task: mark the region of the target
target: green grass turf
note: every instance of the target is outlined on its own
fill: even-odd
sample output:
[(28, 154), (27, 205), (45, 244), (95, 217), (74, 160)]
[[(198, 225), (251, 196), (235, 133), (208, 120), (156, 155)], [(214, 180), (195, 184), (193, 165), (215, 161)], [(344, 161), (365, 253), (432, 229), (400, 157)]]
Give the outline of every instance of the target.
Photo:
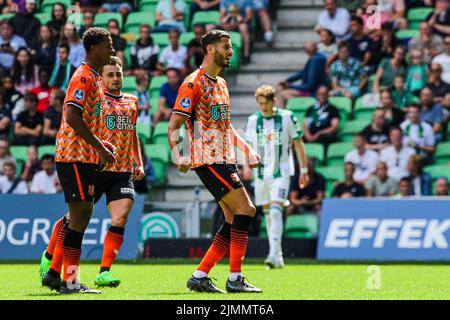
[[(368, 276), (367, 269), (369, 264), (331, 263), (297, 260), (287, 260), (285, 269), (279, 270), (267, 270), (260, 260), (246, 261), (243, 270), (251, 283), (260, 287), (265, 291), (261, 294), (233, 294), (215, 295), (199, 293), (190, 293), (186, 287), (186, 283), (199, 261), (189, 260), (157, 260), (157, 261), (129, 263), (117, 263), (113, 266), (112, 273), (123, 281), (119, 288), (105, 288), (102, 295), (78, 295), (62, 296), (41, 287), (37, 272), (38, 263), (0, 263), (0, 299), (48, 299), (52, 300), (65, 299), (162, 299), (166, 300), (183, 299), (342, 299), (450, 299), (450, 268), (448, 264), (378, 264), (381, 271), (381, 289), (367, 289)], [(93, 280), (98, 270), (98, 263), (81, 263), (81, 278), (83, 283), (93, 287)], [(224, 289), (229, 265), (224, 261), (216, 266), (210, 275), (217, 278), (216, 284)]]

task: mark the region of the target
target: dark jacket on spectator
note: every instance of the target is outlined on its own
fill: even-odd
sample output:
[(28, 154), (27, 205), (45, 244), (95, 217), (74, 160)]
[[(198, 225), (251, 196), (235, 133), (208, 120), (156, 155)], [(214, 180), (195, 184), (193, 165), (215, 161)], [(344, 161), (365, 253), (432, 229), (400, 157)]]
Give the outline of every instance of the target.
[[(421, 192), (421, 196), (431, 196), (432, 194), (432, 180), (431, 175), (425, 172), (422, 172), (420, 176)], [(411, 194), (413, 195), (417, 195), (417, 191), (415, 190), (413, 180), (415, 180), (411, 177), (409, 177), (411, 180)]]
[(136, 69), (140, 68), (153, 71), (156, 70), (156, 65), (158, 60), (159, 46), (155, 44), (151, 37), (148, 44), (141, 44), (140, 38), (135, 45), (131, 47), (130, 52), (132, 69)]
[(322, 85), (327, 85), (327, 76), (325, 71), (326, 57), (319, 53), (316, 53), (313, 57), (309, 59), (304, 67), (304, 69), (294, 74), (287, 79), (288, 82), (291, 83), (298, 80), (302, 80), (302, 83), (299, 85), (291, 85), (290, 87), (296, 90), (309, 92), (313, 95), (315, 95), (317, 89)]
[(39, 20), (32, 14), (26, 13), (18, 13), (10, 19), (14, 29), (14, 33), (23, 37), (26, 41), (29, 47), (35, 42), (36, 42), (39, 36), (40, 28), (41, 24)]

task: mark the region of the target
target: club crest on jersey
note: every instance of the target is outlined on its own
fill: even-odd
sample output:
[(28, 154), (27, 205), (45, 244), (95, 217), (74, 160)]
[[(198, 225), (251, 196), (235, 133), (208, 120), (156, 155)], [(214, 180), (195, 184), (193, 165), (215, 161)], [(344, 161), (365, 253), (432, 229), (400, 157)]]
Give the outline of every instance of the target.
[(77, 100), (83, 100), (85, 96), (85, 94), (83, 90), (80, 89), (77, 89), (76, 91), (75, 89), (74, 96)]
[(190, 107), (191, 105), (191, 100), (188, 98), (182, 98), (179, 104), (180, 104), (180, 106), (184, 109), (186, 109)]

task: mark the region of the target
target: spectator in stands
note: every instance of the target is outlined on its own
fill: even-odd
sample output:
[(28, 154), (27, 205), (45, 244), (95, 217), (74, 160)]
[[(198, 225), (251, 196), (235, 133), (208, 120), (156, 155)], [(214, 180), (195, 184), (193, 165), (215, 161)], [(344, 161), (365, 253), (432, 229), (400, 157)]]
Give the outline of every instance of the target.
[(14, 80), (12, 76), (7, 74), (2, 77), (2, 85), (5, 91), (4, 101), (11, 111), (14, 119), (16, 118), (17, 114), (23, 110), (23, 97), (22, 93), (17, 90), (14, 85)]
[(270, 18), (268, 13), (269, 1), (267, 0), (252, 0), (252, 8), (254, 12), (255, 12), (259, 19), (262, 30), (264, 33), (264, 40), (269, 47), (273, 45), (273, 35)]
[(62, 90), (66, 90), (68, 86), (71, 77), (76, 69), (69, 60), (70, 49), (69, 45), (65, 44), (59, 44), (58, 48), (58, 52), (59, 60), (54, 66), (51, 76), (50, 82), (50, 86), (58, 88)]
[(169, 32), (169, 37), (170, 45), (164, 48), (159, 57), (159, 61), (157, 67), (161, 73), (165, 73), (168, 68), (175, 68), (180, 70), (182, 75), (186, 75), (187, 70), (186, 69), (185, 62), (187, 55), (187, 49), (184, 45), (180, 45), (179, 41), (180, 35), (179, 30), (174, 29)]
[(325, 86), (321, 86), (317, 92), (317, 101), (315, 105), (308, 108), (306, 112), (302, 128), (303, 128), (305, 141), (312, 142), (322, 143), (327, 145), (337, 140), (337, 136), (339, 125), (339, 110), (328, 102), (328, 88)]
[(442, 72), (441, 77), (444, 82), (448, 84), (450, 84), (450, 35), (449, 35), (444, 38), (444, 52), (436, 56), (432, 61), (434, 63), (440, 64), (442, 68)]
[(220, 27), (227, 31), (238, 31), (241, 33), (243, 45), (243, 56), (242, 58), (243, 64), (248, 64), (250, 61), (250, 37), (249, 24), (251, 20), (252, 14), (252, 4), (251, 0), (222, 0), (220, 6)]
[(14, 84), (16, 89), (23, 94), (30, 90), (38, 85), (38, 73), (39, 69), (37, 65), (35, 65), (32, 57), (29, 50), (23, 46), (16, 52), (15, 59), (12, 70), (12, 75), (14, 79)]
[(298, 172), (291, 178), (291, 186), (289, 196), (289, 200), (291, 204), (286, 210), (287, 215), (297, 212), (305, 213), (310, 212), (319, 213), (321, 208), (321, 204), (325, 194), (325, 184), (326, 186), (325, 178), (320, 174), (315, 171), (315, 159), (311, 157), (308, 157), (307, 165), (310, 178), (310, 182), (306, 188), (300, 189), (298, 184), (299, 178)]
[(13, 33), (14, 31), (12, 24), (9, 20), (5, 19), (0, 21), (0, 67), (7, 71), (9, 71), (13, 66), (14, 61), (16, 60), (17, 52), (20, 48), (28, 46), (25, 41), (22, 37), (17, 35)]
[(411, 54), (412, 50), (422, 50), (424, 57), (424, 63), (430, 63), (431, 59), (443, 51), (443, 43), (442, 38), (437, 35), (433, 34), (431, 28), (427, 22), (421, 22), (419, 28), (420, 35), (416, 38), (412, 38), (408, 43), (409, 53)]
[(367, 194), (363, 184), (356, 182), (353, 177), (355, 172), (355, 165), (351, 162), (346, 162), (344, 165), (344, 170), (345, 182), (337, 183), (334, 188), (332, 195), (333, 198), (344, 198), (359, 197), (363, 197)]
[(420, 116), (420, 120), (425, 122), (432, 126), (435, 137), (437, 142), (442, 142), (444, 137), (443, 133), (444, 115), (442, 106), (434, 102), (433, 94), (430, 88), (424, 87), (420, 93), (420, 101), (421, 107)]
[(408, 162), (408, 166), (409, 178), (411, 182), (412, 187), (411, 194), (415, 196), (432, 196), (432, 180), (431, 175), (423, 171), (424, 162), (424, 158), (419, 155), (414, 155), (409, 158)]
[(124, 65), (125, 62), (125, 54), (126, 44), (127, 46), (126, 40), (121, 37), (120, 38), (120, 33), (119, 22), (115, 19), (110, 19), (108, 22), (108, 31), (110, 32), (113, 43), (113, 47), (116, 52), (116, 54), (121, 60)]
[(367, 77), (359, 60), (352, 57), (350, 57), (350, 44), (345, 41), (339, 42), (338, 60), (337, 60), (331, 64), (331, 70), (330, 75), (332, 86), (332, 90), (330, 94), (333, 96), (344, 96), (352, 99), (359, 97), (367, 82)]
[[(302, 70), (294, 74), (285, 80), (279, 83), (280, 88), (279, 90), (278, 101), (280, 108), (285, 108), (288, 100), (293, 97), (300, 96), (315, 96), (317, 89), (321, 86), (327, 85), (327, 76), (325, 70), (326, 58), (317, 52), (317, 45), (311, 41), (306, 43), (306, 47), (305, 50), (309, 58)], [(303, 80), (300, 85), (293, 85), (292, 83), (299, 80)]]
[(95, 11), (89, 10), (85, 10), (83, 14), (83, 24), (79, 27), (79, 31), (78, 31), (80, 38), (81, 38), (88, 29), (94, 26), (95, 17), (94, 12)]
[(411, 181), (408, 177), (404, 177), (400, 179), (399, 184), (399, 192), (393, 197), (396, 198), (402, 198), (411, 196)]
[[(355, 15), (361, 18), (363, 22), (363, 32), (371, 37), (375, 39), (379, 36), (379, 32), (380, 28), (383, 24), (387, 23), (389, 19), (389, 15), (385, 12), (382, 12), (379, 10), (374, 11), (374, 6), (378, 6), (378, 0), (364, 0), (363, 6), (359, 6), (355, 12)], [(376, 17), (374, 14), (376, 11)]]
[(364, 136), (367, 142), (366, 148), (372, 150), (379, 151), (383, 149), (389, 145), (389, 132), (390, 128), (389, 124), (387, 124), (384, 110), (377, 108), (373, 113), (372, 122), (364, 128), (361, 132)]
[[(80, 66), (85, 59), (86, 53), (82, 42), (76, 30), (74, 25), (70, 23), (66, 23), (63, 29), (63, 32), (60, 39), (60, 44), (66, 44), (70, 46), (69, 59), (70, 63), (76, 68)], [(57, 60), (59, 60), (59, 55), (57, 55)]]
[(14, 158), (11, 155), (9, 147), (9, 143), (7, 139), (5, 138), (0, 138), (0, 176), (4, 174), (3, 170), (3, 166), (6, 161), (11, 161), (15, 162)]
[(24, 97), (24, 104), (25, 110), (20, 113), (17, 118), (15, 124), (15, 131), (14, 144), (19, 145), (36, 145), (40, 142), (43, 124), (43, 119), (41, 114), (37, 110), (37, 105), (38, 99), (35, 93), (26, 93)]
[(326, 28), (331, 30), (335, 36), (338, 41), (340, 41), (348, 39), (350, 35), (348, 31), (349, 26), (350, 22), (350, 14), (346, 9), (337, 7), (336, 0), (325, 0), (324, 3), (325, 10), (320, 13), (315, 31), (320, 32), (321, 28)]
[(21, 177), (24, 181), (29, 182), (33, 181), (32, 180), (34, 175), (42, 169), (41, 164), (38, 158), (38, 154), (36, 145), (32, 145), (28, 147), (27, 154), (27, 159), (24, 165), (22, 170)]
[(42, 170), (36, 173), (33, 177), (31, 184), (30, 191), (31, 193), (48, 194), (52, 194), (56, 193), (55, 182), (57, 175), (55, 168), (55, 162), (54, 156), (50, 154), (46, 154), (42, 156), (40, 161), (41, 163)]
[(407, 29), (407, 22), (405, 16), (406, 9), (404, 0), (386, 0), (382, 1), (378, 0), (378, 8), (379, 12), (387, 14), (389, 18), (388, 22), (392, 22), (396, 29)]
[(386, 89), (382, 89), (380, 93), (380, 96), (381, 108), (385, 113), (385, 118), (386, 118), (389, 125), (396, 126), (400, 125), (403, 122), (404, 118), (404, 112), (395, 106), (392, 99), (391, 92), (390, 90)]
[(446, 94), (450, 92), (450, 84), (443, 82), (441, 76), (442, 72), (442, 68), (440, 64), (435, 63), (431, 63), (429, 70), (427, 87), (433, 92), (434, 100), (435, 103), (441, 103), (444, 98)]
[(34, 16), (36, 5), (35, 0), (26, 0), (25, 11), (16, 13), (11, 19), (11, 23), (16, 34), (24, 38), (30, 47), (37, 39), (39, 34), (39, 30), (41, 25), (40, 21)]
[(60, 34), (62, 29), (65, 25), (67, 21), (67, 17), (65, 5), (61, 3), (55, 3), (52, 8), (51, 19), (47, 24), (52, 28), (54, 37), (54, 41), (57, 42), (60, 40)]
[(151, 29), (149, 25), (145, 24), (141, 24), (139, 33), (141, 37), (137, 40), (135, 45), (131, 47), (130, 51), (131, 61), (132, 68), (135, 75), (139, 76), (143, 74), (149, 73), (153, 75), (156, 74), (156, 65), (158, 60), (159, 46), (156, 44), (154, 42), (150, 35)]
[(434, 192), (436, 196), (449, 196), (449, 183), (447, 178), (445, 177), (438, 177), (435, 181), (435, 192)]
[(380, 161), (387, 164), (388, 171), (388, 175), (392, 177), (398, 181), (402, 178), (408, 176), (407, 166), (408, 160), (412, 155), (415, 155), (415, 150), (408, 146), (403, 143), (403, 131), (398, 127), (392, 127), (389, 134), (390, 142), (389, 146), (381, 150), (380, 155)]
[(399, 46), (395, 48), (392, 58), (386, 58), (382, 60), (376, 72), (374, 82), (373, 88), (373, 92), (378, 93), (382, 87), (386, 87), (390, 88), (392, 86), (394, 79), (396, 75), (405, 75), (406, 71), (404, 60), (405, 56), (405, 50), (403, 46)]
[(435, 10), (429, 14), (426, 19), (429, 25), (432, 29), (433, 33), (442, 37), (448, 36), (450, 33), (450, 15), (449, 0), (435, 0)]
[(56, 52), (57, 48), (56, 44), (53, 42), (53, 38), (52, 29), (47, 25), (43, 25), (40, 27), (39, 38), (39, 42), (32, 51), (34, 53), (36, 64), (45, 69), (46, 69), (50, 74), (52, 70), (55, 63)]
[(220, 0), (194, 0), (191, 5), (190, 10), (189, 26), (190, 24), (191, 26), (192, 20), (196, 12), (203, 11), (219, 11), (220, 9)]
[(138, 102), (139, 112), (137, 123), (142, 123), (151, 124), (151, 110), (152, 112), (151, 98), (149, 90), (149, 79), (147, 74), (136, 77), (136, 81), (137, 89), (132, 93), (139, 98)]
[(153, 120), (154, 127), (160, 121), (168, 121), (172, 113), (172, 110), (174, 106), (178, 92), (178, 90), (182, 83), (181, 74), (179, 70), (175, 68), (169, 68), (166, 73), (168, 81), (160, 88), (160, 94), (158, 110), (154, 115), (154, 122)]
[(3, 139), (8, 137), (9, 132), (11, 128), (12, 120), (12, 115), (11, 111), (8, 106), (5, 102), (5, 94), (4, 90), (0, 88), (0, 139)]
[(19, 12), (19, 3), (15, 3), (18, 1), (9, 0), (5, 0), (7, 1), (2, 1), (0, 5), (0, 13), (4, 14), (11, 13), (15, 13)]
[(447, 127), (447, 132), (449, 131), (448, 128), (449, 123), (450, 119), (450, 90), (444, 97), (442, 100), (441, 104), (443, 108), (444, 120), (445, 123)]
[(366, 148), (367, 142), (364, 135), (360, 133), (356, 133), (353, 138), (353, 144), (355, 149), (349, 152), (345, 157), (345, 162), (350, 162), (354, 164), (355, 168), (355, 172), (353, 177), (356, 182), (363, 184), (367, 182), (371, 175), (375, 172), (377, 164), (379, 160), (379, 156), (377, 152)]
[(144, 179), (138, 180), (139, 181), (134, 181), (134, 185), (135, 191), (139, 194), (144, 194), (148, 193), (149, 190), (156, 182), (157, 177), (153, 166), (151, 160), (146, 156), (143, 142), (139, 137), (139, 140), (141, 155), (144, 167), (145, 175)]
[(28, 187), (25, 181), (23, 181), (20, 177), (16, 177), (17, 170), (17, 166), (14, 161), (8, 160), (3, 163), (3, 169), (4, 175), (0, 177), (0, 193), (5, 194), (28, 194)]
[(157, 27), (152, 32), (167, 32), (172, 29), (177, 29), (181, 33), (186, 31), (183, 20), (186, 9), (186, 4), (184, 0), (159, 0), (156, 7), (156, 14), (155, 18), (157, 23)]
[(374, 42), (373, 42), (371, 58), (369, 65), (374, 66), (378, 66), (384, 59), (388, 58), (390, 59), (394, 54), (395, 50), (398, 46), (402, 46), (402, 41), (396, 37), (392, 23), (388, 22), (381, 25), (381, 30), (375, 29), (372, 38)]
[(411, 92), (406, 90), (404, 77), (401, 75), (397, 75), (394, 79), (393, 85), (393, 89), (391, 92), (391, 97), (395, 106), (404, 111), (410, 104), (414, 102), (415, 99), (417, 99)]
[[(368, 67), (371, 59), (372, 43), (373, 42), (371, 38), (364, 34), (363, 29), (363, 20), (359, 17), (355, 16), (351, 18), (350, 26), (350, 30), (351, 36), (348, 40), (350, 52), (350, 57), (361, 61), (364, 66)], [(369, 71), (369, 69), (366, 70)]]
[(42, 69), (40, 70), (39, 71), (39, 81), (40, 85), (30, 90), (30, 92), (34, 93), (37, 97), (38, 98), (37, 111), (42, 114), (43, 114), (48, 107), (50, 102), (50, 95), (52, 91), (54, 88), (49, 85), (50, 76), (49, 73), (46, 69)]
[(427, 79), (427, 67), (423, 60), (423, 56), (421, 50), (412, 50), (410, 56), (410, 62), (408, 65), (406, 73), (406, 89), (411, 92), (415, 95), (418, 95), (421, 89), (426, 85)]
[(50, 92), (49, 106), (47, 110), (45, 111), (43, 116), (44, 120), (43, 130), (42, 145), (51, 145), (55, 144), (56, 136), (61, 124), (63, 104), (65, 97), (65, 92), (59, 89), (55, 89)]
[(332, 32), (328, 29), (323, 28), (320, 32), (319, 34), (320, 38), (319, 42), (317, 44), (317, 51), (318, 53), (324, 55), (327, 60), (327, 67), (329, 67), (334, 60), (336, 60), (338, 52), (338, 48), (335, 37)]
[(128, 15), (129, 12), (133, 11), (133, 8), (129, 2), (120, 0), (109, 0), (107, 1), (103, 1), (103, 3), (100, 9), (99, 8), (99, 12), (117, 12), (121, 14), (124, 18)]
[[(193, 27), (194, 37), (188, 44), (187, 49), (187, 56), (185, 62), (186, 67), (189, 68), (189, 71), (192, 72), (202, 64), (204, 56), (203, 50), (201, 44), (201, 37), (206, 33), (206, 29), (204, 25), (196, 25)], [(192, 59), (194, 63), (192, 64)]]
[(426, 157), (430, 157), (434, 153), (436, 141), (432, 126), (425, 122), (420, 120), (420, 106), (413, 104), (408, 107), (407, 119), (400, 126), (404, 134), (403, 141), (404, 144), (416, 150), (416, 152)]
[(388, 169), (386, 163), (382, 162), (378, 162), (376, 169), (375, 175), (372, 175), (366, 183), (365, 187), (367, 191), (367, 197), (379, 197), (394, 196), (398, 191), (398, 185), (397, 181), (393, 178), (387, 175)]

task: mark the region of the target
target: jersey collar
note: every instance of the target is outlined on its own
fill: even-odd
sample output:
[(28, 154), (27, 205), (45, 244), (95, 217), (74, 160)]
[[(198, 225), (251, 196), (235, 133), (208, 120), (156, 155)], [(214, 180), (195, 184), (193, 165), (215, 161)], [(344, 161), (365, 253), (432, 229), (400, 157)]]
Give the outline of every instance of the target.
[(96, 76), (100, 76), (100, 75), (95, 69), (90, 66), (85, 62), (82, 62), (82, 65), (85, 65), (89, 67), (90, 71), (94, 73)]
[(202, 67), (198, 67), (201, 69), (199, 70), (202, 70), (204, 75), (209, 79), (214, 82), (217, 82), (218, 81), (217, 78), (216, 78), (212, 76), (207, 73), (206, 72)]
[(104, 91), (105, 95), (107, 95), (109, 97), (113, 98), (117, 100), (121, 100), (119, 99), (123, 98), (123, 94), (121, 91), (120, 95), (115, 95), (109, 92), (105, 89)]

